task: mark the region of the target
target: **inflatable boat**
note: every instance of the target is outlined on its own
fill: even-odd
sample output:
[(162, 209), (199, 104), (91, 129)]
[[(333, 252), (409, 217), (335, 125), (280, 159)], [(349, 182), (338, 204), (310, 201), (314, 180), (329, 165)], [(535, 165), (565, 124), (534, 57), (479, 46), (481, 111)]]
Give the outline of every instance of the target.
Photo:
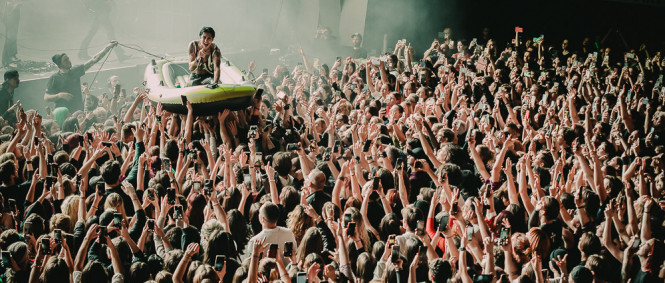
[(182, 103), (182, 94), (192, 103), (194, 115), (200, 116), (215, 115), (225, 109), (236, 110), (243, 109), (251, 105), (252, 98), (257, 91), (256, 86), (251, 81), (247, 81), (243, 73), (225, 58), (223, 58), (220, 70), (220, 83), (216, 85), (209, 85), (191, 86), (189, 79), (188, 61), (181, 61), (153, 60), (146, 68), (144, 77), (147, 96), (153, 104), (162, 103), (164, 110), (180, 114), (187, 114), (187, 109)]

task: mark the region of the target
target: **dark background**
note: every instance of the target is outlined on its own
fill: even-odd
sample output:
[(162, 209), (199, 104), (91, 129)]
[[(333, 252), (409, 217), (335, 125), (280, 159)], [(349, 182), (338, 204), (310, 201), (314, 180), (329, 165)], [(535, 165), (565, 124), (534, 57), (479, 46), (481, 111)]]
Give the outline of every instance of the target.
[[(621, 33), (631, 48), (638, 48), (641, 43), (646, 43), (648, 50), (663, 49), (663, 36), (665, 27), (663, 19), (665, 8), (661, 6), (653, 6), (605, 1), (560, 0), (554, 1), (494, 1), (484, 0), (462, 1), (413, 0), (409, 1), (393, 0), (370, 0), (365, 31), (365, 48), (381, 50), (384, 34), (388, 34), (388, 51), (392, 50), (397, 40), (405, 38), (416, 46), (417, 54), (429, 47), (432, 41), (446, 27), (452, 28), (453, 38), (470, 40), (474, 37), (480, 37), (483, 27), (490, 27), (491, 38), (498, 39), (500, 46), (514, 38), (514, 26), (524, 27), (524, 40), (545, 34), (545, 44), (559, 47), (564, 38), (569, 38), (571, 47), (578, 48), (584, 37), (601, 40), (610, 29), (611, 31), (606, 43), (615, 50), (624, 48), (616, 31)], [(389, 11), (401, 11), (396, 14)]]

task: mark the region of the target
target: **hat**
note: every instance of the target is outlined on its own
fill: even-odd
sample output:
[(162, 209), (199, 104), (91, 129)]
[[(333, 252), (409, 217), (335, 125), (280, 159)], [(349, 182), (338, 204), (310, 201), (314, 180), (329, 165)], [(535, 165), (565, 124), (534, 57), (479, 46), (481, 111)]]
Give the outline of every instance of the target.
[(66, 54), (64, 53), (59, 53), (61, 54), (56, 54), (52, 56), (52, 60), (59, 68), (62, 62), (62, 57)]
[(409, 148), (407, 151), (408, 154), (413, 156), (416, 159), (427, 159), (427, 155), (425, 154), (423, 149), (420, 147), (410, 150)]
[(355, 33), (351, 35), (351, 38), (358, 37), (361, 39), (362, 39), (362, 35), (359, 33)]

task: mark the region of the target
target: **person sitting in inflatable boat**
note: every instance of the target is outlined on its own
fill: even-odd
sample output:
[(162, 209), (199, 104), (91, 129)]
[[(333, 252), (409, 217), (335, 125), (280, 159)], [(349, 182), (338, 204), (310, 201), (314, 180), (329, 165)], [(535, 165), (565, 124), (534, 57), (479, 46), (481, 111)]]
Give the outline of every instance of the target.
[(218, 83), (220, 75), (221, 51), (213, 42), (215, 35), (214, 29), (210, 27), (203, 27), (199, 32), (200, 39), (190, 42), (189, 47), (189, 70), (192, 72), (190, 77), (191, 85), (215, 84)]

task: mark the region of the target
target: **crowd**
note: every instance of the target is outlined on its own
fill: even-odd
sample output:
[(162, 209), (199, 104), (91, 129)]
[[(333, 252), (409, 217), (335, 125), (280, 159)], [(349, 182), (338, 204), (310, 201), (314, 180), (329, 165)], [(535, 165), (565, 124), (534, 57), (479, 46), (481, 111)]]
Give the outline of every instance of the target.
[[(663, 282), (665, 251), (665, 160), (665, 120), (663, 75), (665, 60), (659, 52), (650, 56), (646, 49), (617, 51), (587, 40), (577, 46), (565, 39), (561, 45), (539, 38), (503, 45), (492, 39), (455, 40), (449, 30), (427, 50), (418, 52), (404, 39), (397, 42), (393, 53), (367, 58), (341, 57), (330, 65), (312, 61), (300, 50), (303, 62), (254, 75), (254, 62), (247, 73), (263, 91), (246, 110), (221, 112), (216, 116), (195, 116), (188, 101), (188, 115), (171, 114), (147, 100), (143, 88), (122, 92), (119, 77), (110, 77), (106, 94), (94, 94), (84, 85), (81, 89), (85, 111), (54, 110), (41, 114), (15, 103), (4, 113), (1, 125), (0, 163), (2, 282), (498, 282)], [(2, 90), (18, 88), (18, 74), (6, 75)], [(368, 53), (360, 48), (360, 35), (354, 35), (354, 55)], [(90, 66), (68, 66), (78, 72)]]

